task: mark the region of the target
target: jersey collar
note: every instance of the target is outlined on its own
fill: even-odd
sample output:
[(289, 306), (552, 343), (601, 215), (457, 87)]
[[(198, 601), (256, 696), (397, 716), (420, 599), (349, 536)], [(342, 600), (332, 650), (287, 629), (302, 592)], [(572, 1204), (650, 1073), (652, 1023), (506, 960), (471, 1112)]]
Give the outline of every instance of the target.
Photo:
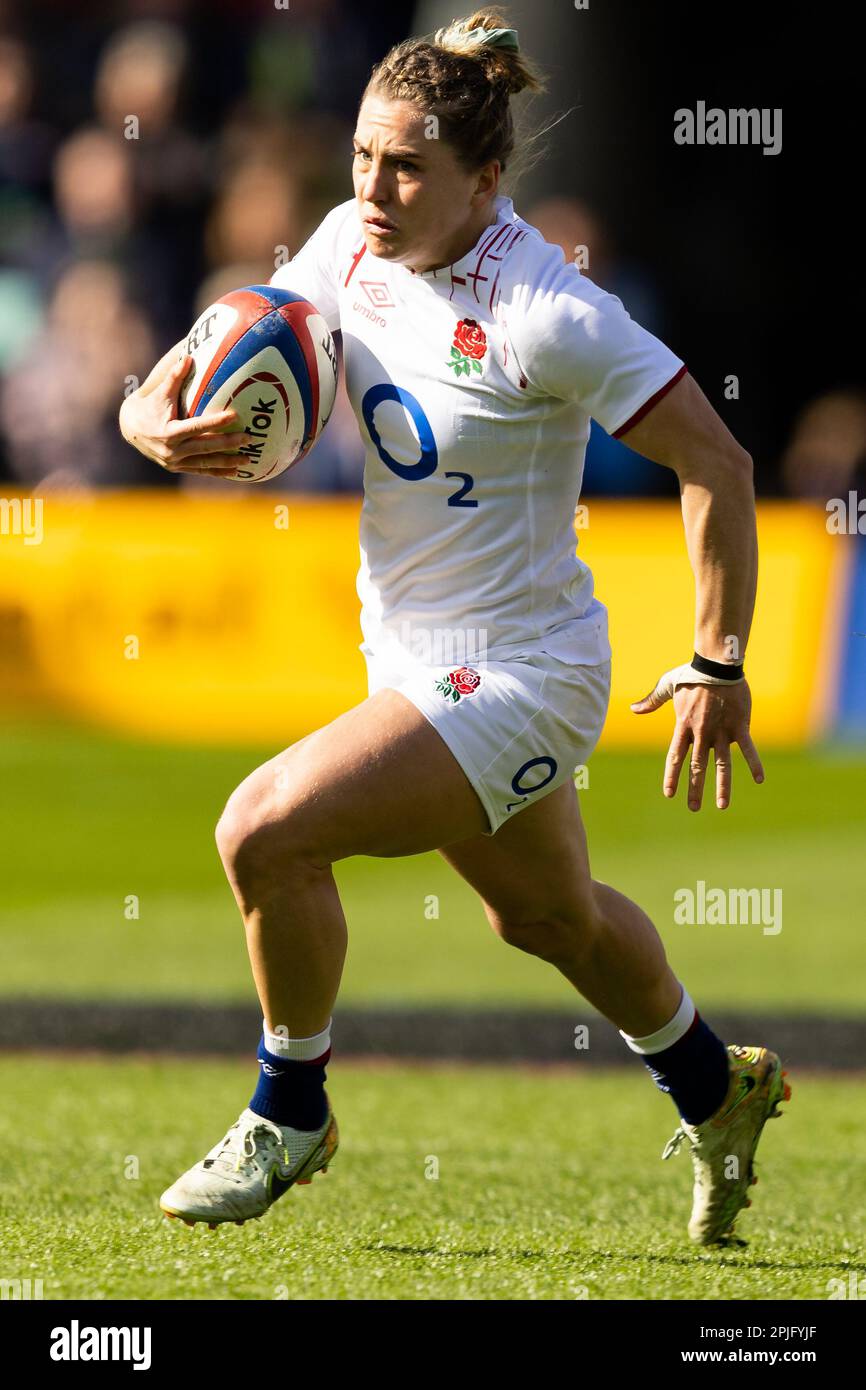
[(483, 242), (489, 237), (494, 226), (516, 222), (512, 199), (498, 194), (494, 202), (497, 212), (496, 218), (482, 232), (477, 242), (463, 257), (449, 265), (421, 272), (404, 266), (398, 267), (417, 280), (441, 281), (448, 285), (453, 282), (454, 274), (461, 276), (474, 265)]

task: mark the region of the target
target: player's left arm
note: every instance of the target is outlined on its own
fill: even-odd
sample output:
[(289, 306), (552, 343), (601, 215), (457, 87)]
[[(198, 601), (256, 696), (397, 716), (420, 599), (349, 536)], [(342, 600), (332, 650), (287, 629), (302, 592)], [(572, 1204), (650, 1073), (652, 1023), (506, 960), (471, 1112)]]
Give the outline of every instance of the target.
[[(672, 469), (678, 476), (688, 554), (696, 582), (695, 651), (708, 660), (727, 666), (742, 663), (752, 621), (757, 581), (757, 539), (752, 460), (730, 432), (688, 372), (631, 428), (618, 435), (628, 446), (650, 460)], [(751, 695), (745, 678), (730, 685), (679, 684), (673, 691), (662, 680), (651, 693), (631, 707), (637, 714), (650, 713), (672, 696), (677, 722), (665, 765), (663, 788), (665, 796), (674, 796), (686, 755), (692, 744), (687, 804), (691, 810), (700, 810), (710, 751), (714, 753), (716, 776), (716, 805), (724, 810), (731, 800), (731, 744), (738, 743), (756, 782), (763, 781), (763, 768), (749, 731)]]

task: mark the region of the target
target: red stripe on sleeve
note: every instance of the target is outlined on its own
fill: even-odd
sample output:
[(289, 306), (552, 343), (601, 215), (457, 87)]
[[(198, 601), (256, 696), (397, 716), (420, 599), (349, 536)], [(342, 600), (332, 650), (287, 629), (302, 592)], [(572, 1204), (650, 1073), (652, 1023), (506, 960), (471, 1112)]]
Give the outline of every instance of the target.
[(619, 438), (626, 432), (635, 426), (654, 406), (683, 376), (688, 371), (685, 363), (677, 372), (672, 379), (651, 396), (628, 420), (613, 433), (612, 438)]

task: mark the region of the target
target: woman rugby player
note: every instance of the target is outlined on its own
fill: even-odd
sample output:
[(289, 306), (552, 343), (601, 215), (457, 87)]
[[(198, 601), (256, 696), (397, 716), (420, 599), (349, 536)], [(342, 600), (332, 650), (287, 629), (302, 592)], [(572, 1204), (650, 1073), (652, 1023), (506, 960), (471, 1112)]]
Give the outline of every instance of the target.
[[(611, 670), (605, 609), (593, 596), (592, 575), (575, 554), (573, 522), (591, 416), (636, 451), (678, 474), (688, 551), (696, 582), (695, 657), (665, 674), (634, 712), (649, 713), (671, 698), (677, 720), (664, 771), (663, 794), (675, 795), (688, 748), (687, 805), (699, 810), (712, 750), (717, 807), (730, 804), (732, 744), (738, 743), (756, 782), (764, 777), (749, 731), (750, 696), (742, 665), (755, 597), (757, 563), (752, 464), (679, 360), (520, 217), (497, 187), (516, 145), (509, 96), (542, 83), (494, 8), (395, 46), (374, 69), (360, 104), (353, 150), (354, 198), (332, 210), (296, 257), (271, 280), (311, 301), (343, 338), (346, 383), (366, 449), (359, 580), (369, 698), (260, 766), (231, 795), (216, 830), (219, 852), (241, 912), (264, 1022), (256, 1093), (220, 1142), (161, 1196), (166, 1214), (211, 1224), (259, 1217), (289, 1187), (326, 1168), (337, 1146), (337, 1129), (324, 1086), (332, 1020), (348, 935), (331, 865), (347, 856), (402, 856), (436, 849), (478, 893), (493, 930), (507, 943), (550, 962), (616, 1028), (678, 1107), (681, 1122), (665, 1156), (687, 1140), (696, 1170), (690, 1237), (703, 1245), (728, 1241), (754, 1175), (753, 1157), (764, 1123), (788, 1094), (776, 1055), (760, 1047), (727, 1047), (708, 1027), (668, 964), (658, 932), (638, 905), (592, 877), (573, 775), (602, 734)], [(169, 471), (232, 474), (245, 438), (232, 411), (191, 421), (177, 419), (177, 393), (190, 364), (177, 345), (122, 407), (121, 430), (134, 446)], [(469, 645), (456, 661), (436, 641), (458, 631)]]

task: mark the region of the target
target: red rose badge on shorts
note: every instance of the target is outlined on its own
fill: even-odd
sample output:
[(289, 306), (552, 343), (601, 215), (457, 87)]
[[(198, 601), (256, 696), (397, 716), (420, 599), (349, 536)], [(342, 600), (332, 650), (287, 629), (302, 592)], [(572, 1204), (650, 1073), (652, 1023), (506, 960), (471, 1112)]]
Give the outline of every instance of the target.
[(481, 678), (478, 672), (473, 669), (464, 666), (454, 670), (435, 682), (435, 689), (441, 693), (446, 698), (457, 704), (463, 697), (474, 694), (480, 685)]
[(474, 319), (464, 319), (459, 321), (456, 327), (451, 348), (451, 360), (446, 364), (454, 369), (456, 376), (469, 375), (471, 371), (482, 373), (481, 361), (487, 352), (487, 341), (484, 331)]

